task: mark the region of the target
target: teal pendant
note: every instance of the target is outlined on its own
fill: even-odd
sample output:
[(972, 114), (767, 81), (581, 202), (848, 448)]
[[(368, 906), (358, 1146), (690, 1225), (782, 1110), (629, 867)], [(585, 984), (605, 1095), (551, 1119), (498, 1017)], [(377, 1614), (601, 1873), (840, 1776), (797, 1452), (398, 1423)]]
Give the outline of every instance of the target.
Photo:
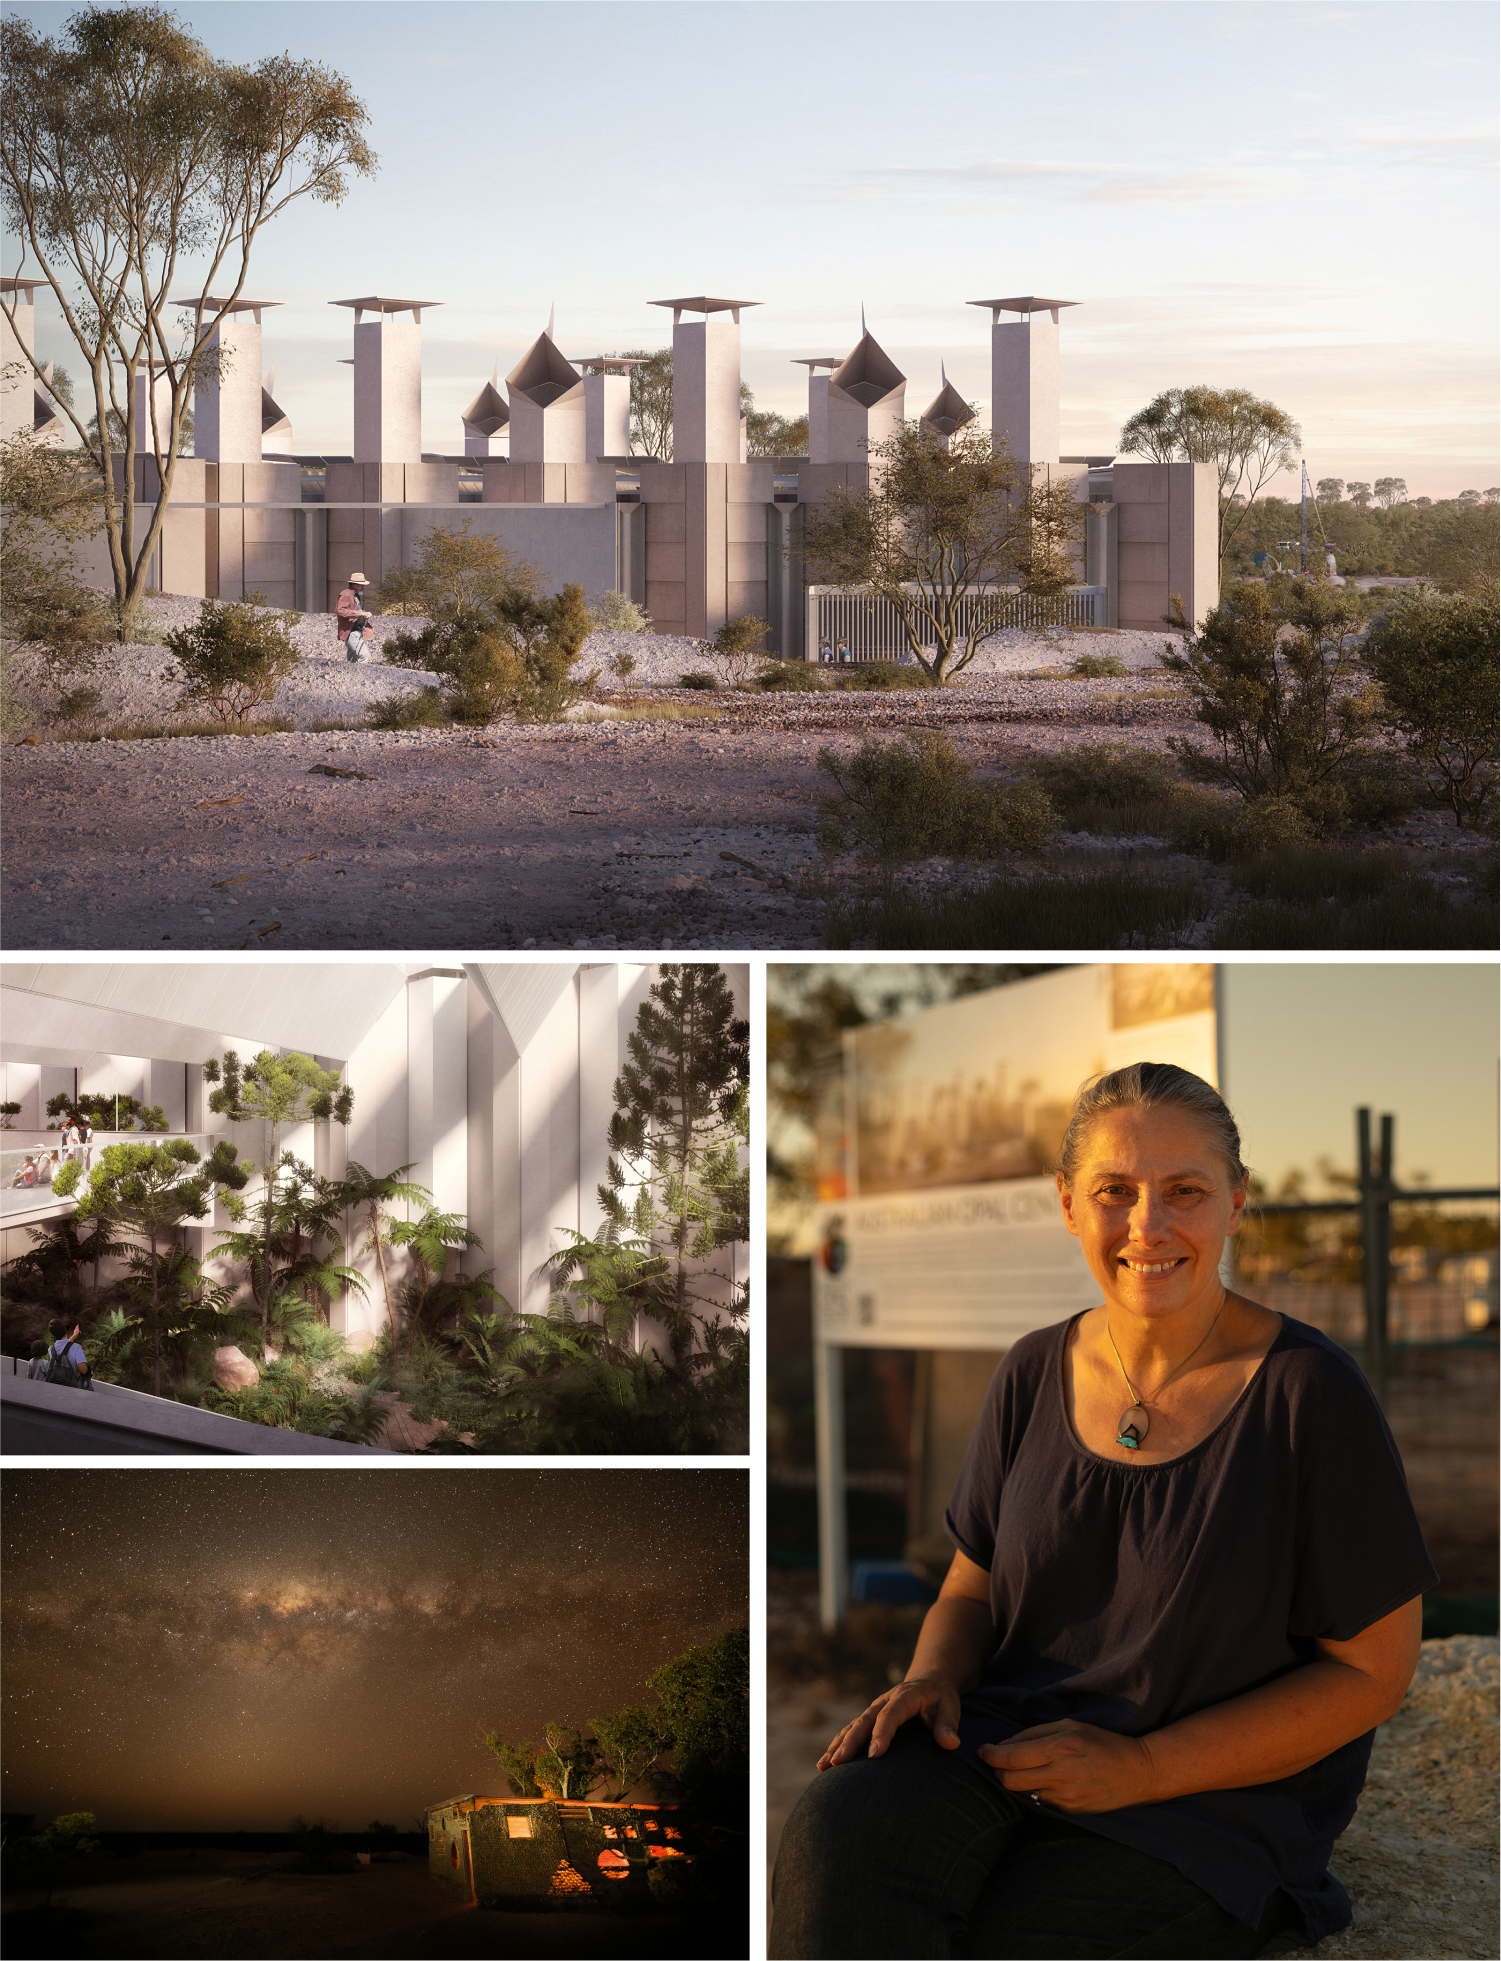
[(1118, 1427), (1117, 1444), (1129, 1450), (1138, 1450), (1149, 1429), (1149, 1420), (1146, 1410), (1138, 1403), (1122, 1413)]

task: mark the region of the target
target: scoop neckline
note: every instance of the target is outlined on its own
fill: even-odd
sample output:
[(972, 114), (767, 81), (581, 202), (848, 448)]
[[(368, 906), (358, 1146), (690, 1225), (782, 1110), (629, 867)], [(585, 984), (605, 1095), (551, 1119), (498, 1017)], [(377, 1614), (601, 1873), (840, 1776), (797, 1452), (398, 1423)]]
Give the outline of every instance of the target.
[(1092, 1463), (1137, 1475), (1168, 1470), (1185, 1463), (1208, 1446), (1235, 1417), (1258, 1382), (1268, 1362), (1286, 1337), (1290, 1318), (1278, 1310), (1280, 1329), (1240, 1393), (1213, 1429), (1187, 1450), (1171, 1458), (1145, 1462), (1109, 1459), (1085, 1444), (1076, 1427), (1068, 1406), (1064, 1370), (1071, 1331), (1090, 1309), (1081, 1310), (1065, 1322), (1058, 1349), (1055, 1382), (1059, 1410), (1069, 1442), (1077, 1452)]

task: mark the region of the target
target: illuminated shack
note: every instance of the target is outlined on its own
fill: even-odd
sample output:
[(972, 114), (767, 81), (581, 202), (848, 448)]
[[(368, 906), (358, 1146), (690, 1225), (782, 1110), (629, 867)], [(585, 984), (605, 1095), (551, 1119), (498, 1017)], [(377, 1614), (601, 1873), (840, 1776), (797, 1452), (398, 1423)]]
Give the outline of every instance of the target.
[(677, 1827), (669, 1821), (674, 1807), (639, 1804), (507, 1798), (465, 1795), (428, 1807), (429, 1873), (454, 1897), (488, 1907), (536, 1910), (565, 1910), (652, 1900), (649, 1875), (654, 1863), (683, 1857)]

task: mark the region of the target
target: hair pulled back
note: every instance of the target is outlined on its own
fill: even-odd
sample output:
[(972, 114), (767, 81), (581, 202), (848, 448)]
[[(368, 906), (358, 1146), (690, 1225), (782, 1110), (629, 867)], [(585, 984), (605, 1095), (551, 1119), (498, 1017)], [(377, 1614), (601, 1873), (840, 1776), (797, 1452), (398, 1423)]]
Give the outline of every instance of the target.
[(1220, 1094), (1204, 1079), (1172, 1063), (1138, 1062), (1102, 1075), (1085, 1084), (1077, 1094), (1061, 1147), (1058, 1168), (1066, 1185), (1071, 1187), (1091, 1129), (1100, 1117), (1118, 1108), (1170, 1108), (1183, 1110), (1204, 1124), (1237, 1184), (1245, 1184), (1250, 1175), (1241, 1158), (1241, 1140), (1236, 1122)]

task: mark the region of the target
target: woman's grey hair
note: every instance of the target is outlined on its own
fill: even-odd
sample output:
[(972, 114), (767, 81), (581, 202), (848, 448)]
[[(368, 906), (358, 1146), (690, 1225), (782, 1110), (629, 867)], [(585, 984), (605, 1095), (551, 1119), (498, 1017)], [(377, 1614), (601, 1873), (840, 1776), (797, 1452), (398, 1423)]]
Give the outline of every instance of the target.
[(1095, 1078), (1078, 1091), (1060, 1150), (1058, 1168), (1066, 1185), (1071, 1188), (1089, 1133), (1098, 1118), (1118, 1108), (1176, 1108), (1193, 1115), (1204, 1124), (1238, 1185), (1246, 1183), (1250, 1174), (1242, 1160), (1240, 1132), (1228, 1107), (1212, 1085), (1187, 1070), (1170, 1063), (1138, 1062)]

